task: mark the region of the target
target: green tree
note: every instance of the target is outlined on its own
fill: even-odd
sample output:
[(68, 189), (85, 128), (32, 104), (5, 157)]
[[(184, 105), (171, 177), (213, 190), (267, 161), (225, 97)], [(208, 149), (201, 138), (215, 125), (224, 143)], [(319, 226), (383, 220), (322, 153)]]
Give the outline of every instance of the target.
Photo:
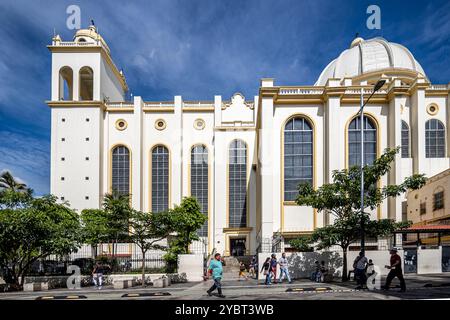
[(83, 229), (82, 230), (83, 239), (85, 243), (91, 245), (95, 250), (94, 256), (98, 256), (97, 255), (98, 244), (108, 242), (113, 236), (108, 223), (108, 216), (105, 210), (99, 209), (86, 209), (82, 211), (80, 216), (82, 224)]
[(374, 237), (384, 235), (402, 226), (390, 220), (372, 221), (366, 209), (374, 210), (386, 199), (390, 197), (396, 197), (407, 191), (421, 188), (427, 182), (423, 174), (415, 174), (405, 179), (400, 185), (387, 185), (381, 188), (377, 185), (379, 180), (390, 171), (391, 165), (400, 148), (386, 150), (374, 163), (363, 167), (364, 179), (364, 208), (362, 213), (360, 208), (361, 176), (361, 168), (357, 166), (342, 170), (335, 170), (332, 175), (333, 183), (325, 184), (315, 191), (310, 184), (300, 184), (299, 189), (299, 195), (296, 200), (297, 205), (311, 206), (321, 212), (331, 213), (335, 217), (334, 224), (315, 230), (312, 236), (312, 241), (319, 243), (317, 248), (326, 248), (338, 244), (343, 250), (343, 280), (347, 280), (347, 249), (350, 244), (360, 238), (361, 232), (360, 226), (363, 225), (366, 234)]
[(168, 237), (171, 232), (173, 232), (173, 218), (170, 212), (167, 211), (153, 214), (141, 212), (142, 211), (132, 210), (130, 220), (130, 227), (129, 238), (131, 242), (135, 244), (141, 249), (142, 257), (141, 263), (142, 273), (142, 286), (145, 286), (145, 257), (148, 250), (155, 249), (166, 250), (166, 247), (157, 243)]
[(110, 193), (105, 194), (103, 204), (103, 209), (106, 213), (107, 221), (106, 227), (108, 231), (110, 239), (109, 239), (112, 243), (113, 250), (112, 255), (115, 256), (117, 250), (117, 246), (118, 242), (127, 238), (129, 229), (129, 220), (131, 213), (130, 199), (130, 195), (120, 193), (114, 190)]
[(9, 269), (11, 276), (10, 283), (17, 289), (22, 289), (26, 274), (29, 272), (31, 266), (34, 262), (53, 254), (58, 255), (65, 255), (77, 250), (81, 246), (80, 225), (78, 214), (64, 204), (57, 203), (57, 198), (51, 195), (40, 198), (33, 199), (27, 207), (14, 209), (8, 208), (0, 210), (0, 266), (4, 269)]
[(173, 246), (178, 246), (183, 249), (183, 253), (189, 253), (189, 245), (194, 241), (200, 239), (197, 232), (207, 219), (205, 215), (201, 211), (200, 205), (195, 197), (184, 197), (180, 205), (175, 207), (171, 212), (173, 218), (174, 230), (177, 236), (172, 243)]

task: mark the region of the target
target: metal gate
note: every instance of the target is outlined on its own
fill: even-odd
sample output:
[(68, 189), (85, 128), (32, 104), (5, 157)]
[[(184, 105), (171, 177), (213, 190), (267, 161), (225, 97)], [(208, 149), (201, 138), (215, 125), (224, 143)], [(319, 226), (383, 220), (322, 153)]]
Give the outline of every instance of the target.
[(450, 272), (450, 246), (442, 246), (442, 272)]
[(404, 248), (404, 273), (417, 273), (417, 248)]

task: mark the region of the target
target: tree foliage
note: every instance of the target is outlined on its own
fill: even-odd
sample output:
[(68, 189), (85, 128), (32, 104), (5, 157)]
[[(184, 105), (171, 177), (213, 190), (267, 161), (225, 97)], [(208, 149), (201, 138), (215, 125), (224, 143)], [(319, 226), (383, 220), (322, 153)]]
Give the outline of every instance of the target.
[[(18, 289), (23, 286), (25, 276), (34, 262), (41, 258), (44, 258), (52, 254), (59, 255), (65, 255), (77, 250), (81, 244), (81, 229), (78, 214), (65, 205), (57, 203), (57, 198), (53, 196), (32, 199), (28, 206), (15, 209), (8, 208), (0, 210), (0, 264), (2, 268), (9, 270), (11, 277), (11, 283)], [(18, 279), (21, 278), (20, 284)]]
[(194, 241), (199, 239), (197, 232), (207, 219), (205, 215), (201, 213), (201, 209), (200, 205), (195, 197), (184, 197), (180, 205), (171, 210), (171, 214), (173, 218), (173, 228), (177, 235), (172, 244), (173, 246), (177, 246), (184, 249), (184, 253), (189, 253), (189, 245)]
[(375, 221), (370, 219), (367, 209), (373, 210), (380, 206), (384, 200), (390, 197), (396, 197), (409, 190), (415, 190), (420, 188), (427, 182), (423, 174), (415, 174), (407, 178), (400, 185), (387, 185), (380, 188), (378, 183), (383, 176), (389, 172), (391, 165), (400, 148), (386, 150), (374, 163), (363, 167), (364, 181), (364, 209), (361, 213), (361, 168), (357, 166), (342, 170), (334, 170), (332, 176), (333, 182), (323, 185), (316, 190), (309, 184), (300, 184), (296, 204), (304, 206), (310, 206), (321, 212), (330, 212), (335, 218), (333, 224), (315, 230), (310, 238), (311, 242), (316, 244), (317, 249), (324, 249), (336, 245), (340, 246), (343, 250), (344, 258), (343, 281), (347, 278), (347, 264), (346, 257), (348, 246), (360, 238), (361, 234), (361, 225), (364, 226), (365, 235), (372, 237), (387, 236), (397, 229), (407, 227), (409, 223), (397, 223), (392, 220), (386, 219)]

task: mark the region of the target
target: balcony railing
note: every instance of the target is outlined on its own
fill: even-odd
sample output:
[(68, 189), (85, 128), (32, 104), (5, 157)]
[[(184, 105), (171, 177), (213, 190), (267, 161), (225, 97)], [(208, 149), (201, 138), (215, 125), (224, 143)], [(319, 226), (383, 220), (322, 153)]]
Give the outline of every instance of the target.
[(431, 85), (429, 89), (430, 90), (447, 90), (448, 88), (448, 86), (444, 84), (440, 84), (436, 85)]
[(186, 101), (182, 104), (186, 107), (191, 107), (195, 108), (196, 107), (200, 108), (207, 107), (214, 107), (214, 102), (210, 101)]
[(279, 93), (279, 94), (284, 95), (308, 95), (315, 94), (315, 95), (319, 94), (323, 94), (323, 89), (302, 88), (301, 88), (280, 88)]
[(133, 108), (134, 106), (135, 105), (131, 102), (110, 102), (105, 105), (110, 108)]
[(160, 102), (144, 102), (144, 106), (148, 108), (149, 107), (154, 108), (158, 108), (158, 107), (162, 108), (169, 107), (174, 107), (174, 102), (170, 101), (162, 101)]

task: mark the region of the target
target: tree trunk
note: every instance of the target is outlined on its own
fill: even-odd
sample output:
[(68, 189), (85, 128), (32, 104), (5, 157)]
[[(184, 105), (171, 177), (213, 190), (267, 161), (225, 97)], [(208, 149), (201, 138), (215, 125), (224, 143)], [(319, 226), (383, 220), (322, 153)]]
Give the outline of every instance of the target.
[(146, 286), (145, 285), (145, 253), (146, 253), (143, 249), (142, 252), (142, 287)]
[(343, 247), (343, 269), (342, 280), (343, 282), (348, 281), (347, 260), (347, 247)]

